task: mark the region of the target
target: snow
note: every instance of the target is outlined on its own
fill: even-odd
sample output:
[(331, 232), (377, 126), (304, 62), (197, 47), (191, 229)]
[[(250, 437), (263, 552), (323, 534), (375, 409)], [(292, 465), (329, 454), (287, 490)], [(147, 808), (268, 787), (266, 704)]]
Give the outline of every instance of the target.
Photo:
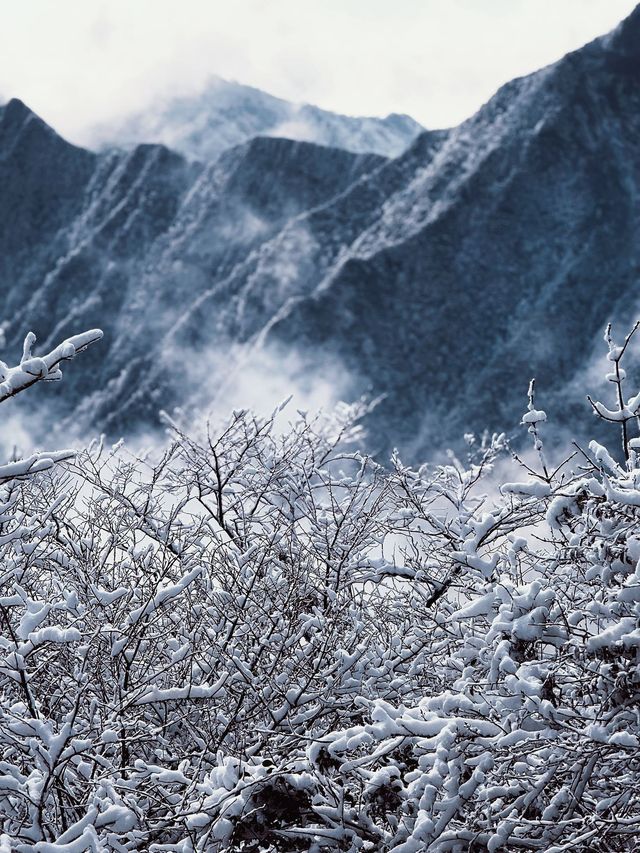
[(540, 410), (531, 409), (523, 415), (522, 419), (522, 423), (527, 425), (532, 424), (543, 422), (547, 420), (547, 416), (544, 411)]
[(479, 616), (486, 616), (492, 611), (495, 600), (495, 593), (492, 591), (478, 598), (474, 601), (462, 608), (453, 612), (450, 618), (459, 620), (473, 618)]
[(59, 366), (61, 362), (74, 358), (76, 354), (84, 350), (101, 339), (103, 335), (102, 331), (98, 329), (93, 329), (78, 335), (74, 336), (64, 341), (43, 357), (31, 357), (31, 350), (36, 339), (34, 333), (29, 333), (25, 339), (24, 345), (23, 358), (20, 365), (10, 368), (2, 364), (3, 381), (0, 385), (0, 402), (24, 390), (40, 380), (45, 379), (57, 379), (61, 378)]
[(512, 494), (542, 498), (546, 497), (551, 493), (551, 488), (549, 484), (539, 480), (530, 479), (525, 482), (508, 482), (501, 485), (500, 489), (503, 494)]
[(157, 687), (148, 687), (142, 695), (135, 699), (135, 703), (139, 705), (160, 702), (176, 701), (188, 699), (211, 699), (222, 693), (224, 685), (228, 677), (226, 673), (214, 684), (187, 685), (180, 687), (163, 688)]

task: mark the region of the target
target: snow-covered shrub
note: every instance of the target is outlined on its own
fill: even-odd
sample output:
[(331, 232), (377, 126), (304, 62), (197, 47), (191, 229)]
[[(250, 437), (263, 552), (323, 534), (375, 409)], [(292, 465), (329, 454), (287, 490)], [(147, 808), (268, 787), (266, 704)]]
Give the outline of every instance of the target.
[(464, 464), (452, 457), (445, 466), (413, 468), (394, 458), (389, 469), (349, 448), (358, 411), (343, 409), (326, 421), (300, 416), (283, 435), (274, 420), (236, 411), (224, 428), (194, 434), (170, 422), (171, 439), (161, 460), (137, 459), (120, 447), (91, 446), (81, 458), (4, 486), (0, 561), (0, 849), (57, 853), (88, 850), (259, 851), (488, 851), (633, 850), (640, 823), (638, 803), (640, 715), (640, 462), (632, 428), (640, 399), (622, 397), (622, 355), (608, 332), (617, 408), (594, 403), (596, 411), (623, 426), (623, 461), (594, 441), (554, 468), (543, 454), (542, 427), (547, 415), (536, 407), (533, 384), (523, 421), (533, 440), (536, 462), (522, 461), (524, 476), (489, 497), (482, 491), (506, 442), (499, 436), (479, 446)]
[[(102, 338), (102, 330), (93, 329), (65, 340), (51, 351), (42, 357), (33, 356), (32, 350), (37, 338), (31, 331), (25, 337), (22, 356), (19, 364), (11, 367), (0, 359), (0, 403), (24, 391), (40, 381), (59, 381), (62, 377), (61, 363), (72, 359), (78, 354)], [(52, 453), (36, 452), (27, 458), (0, 465), (0, 484), (28, 476), (49, 468), (55, 463), (73, 457), (72, 451), (57, 451)], [(0, 329), (0, 340), (4, 341), (4, 334)]]
[[(596, 442), (580, 448), (561, 466), (551, 471), (543, 455), (540, 426), (547, 416), (534, 406), (532, 385), (528, 410), (524, 417), (539, 457), (538, 468), (527, 467), (527, 481), (502, 485), (502, 500), (490, 507), (475, 499), (461, 500), (454, 472), (442, 492), (451, 508), (445, 520), (421, 510), (416, 517), (438, 548), (448, 546), (446, 590), (415, 623), (429, 629), (424, 660), (437, 675), (438, 688), (402, 705), (381, 698), (368, 702), (368, 718), (360, 725), (339, 729), (314, 741), (307, 749), (309, 761), (320, 773), (330, 758), (333, 777), (344, 791), (357, 792), (381, 779), (394, 778), (394, 821), (375, 821), (383, 836), (376, 848), (405, 853), (416, 851), (601, 851), (635, 849), (640, 828), (640, 810), (637, 790), (640, 750), (640, 464), (629, 427), (640, 409), (640, 397), (624, 401), (619, 363), (627, 344), (616, 348), (606, 330), (618, 400), (615, 410), (593, 402), (597, 413), (622, 426), (624, 466)], [(417, 509), (416, 493), (433, 486), (422, 483), (419, 472), (401, 472), (406, 508)], [(425, 541), (425, 555), (435, 550)]]

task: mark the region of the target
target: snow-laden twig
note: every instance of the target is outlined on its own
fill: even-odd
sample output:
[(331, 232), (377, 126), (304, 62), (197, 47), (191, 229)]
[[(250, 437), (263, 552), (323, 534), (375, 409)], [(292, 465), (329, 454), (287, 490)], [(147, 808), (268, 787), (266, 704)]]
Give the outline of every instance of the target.
[(103, 337), (102, 331), (98, 329), (93, 329), (67, 339), (61, 343), (48, 353), (40, 357), (32, 355), (32, 349), (36, 339), (32, 332), (28, 333), (24, 342), (22, 359), (19, 365), (10, 367), (0, 360), (0, 402), (19, 393), (39, 381), (52, 381), (62, 379), (60, 364), (64, 361), (72, 359), (78, 354)]

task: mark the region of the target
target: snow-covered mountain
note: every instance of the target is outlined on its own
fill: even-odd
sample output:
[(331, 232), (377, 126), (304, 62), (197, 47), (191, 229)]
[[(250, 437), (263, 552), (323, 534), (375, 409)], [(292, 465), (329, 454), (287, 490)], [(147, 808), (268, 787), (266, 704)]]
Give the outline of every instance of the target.
[(535, 74), (508, 83), (468, 121), (450, 131), (424, 132), (395, 160), (278, 138), (258, 138), (226, 151), (216, 162), (202, 164), (156, 144), (96, 154), (69, 145), (17, 100), (0, 109), (0, 287), (14, 345), (25, 328), (34, 328), (43, 344), (84, 327), (102, 326), (106, 338), (47, 400), (65, 410), (67, 424), (118, 433), (155, 422), (156, 411), (190, 399), (214, 400), (220, 413), (237, 400), (247, 376), (259, 386), (279, 374), (294, 384), (313, 381), (342, 395), (385, 394), (369, 423), (374, 448), (386, 451), (393, 441), (409, 455), (484, 427), (512, 430), (522, 413), (529, 376), (536, 374), (543, 404), (570, 425), (584, 390), (575, 380), (588, 370), (603, 326), (609, 318), (626, 326), (637, 317), (640, 268), (640, 6), (613, 32)]
[(255, 88), (213, 77), (199, 95), (171, 98), (154, 104), (147, 110), (131, 115), (116, 123), (96, 127), (88, 135), (89, 146), (101, 149), (112, 147), (131, 147), (141, 143), (163, 144), (195, 160), (214, 161), (222, 152), (259, 135), (281, 137), (340, 148), (357, 153), (377, 153), (384, 156), (398, 156), (425, 129), (408, 115), (393, 114), (383, 118), (340, 115), (308, 104), (295, 104), (273, 96)]

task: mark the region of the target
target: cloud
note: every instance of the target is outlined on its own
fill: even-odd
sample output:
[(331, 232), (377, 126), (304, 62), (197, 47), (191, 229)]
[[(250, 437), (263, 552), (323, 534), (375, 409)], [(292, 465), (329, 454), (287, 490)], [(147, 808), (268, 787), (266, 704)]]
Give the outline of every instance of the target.
[(64, 134), (80, 142), (88, 127), (141, 108), (161, 96), (193, 93), (213, 74), (251, 84), (296, 102), (309, 102), (347, 114), (409, 113), (428, 127), (451, 125), (468, 116), (505, 81), (552, 61), (612, 27), (634, 7), (636, 0), (486, 0), (482, 3), (465, 0), (349, 0), (326, 0), (322, 3), (301, 3), (297, 0), (183, 0), (179, 4), (171, 0), (33, 0), (23, 4), (3, 0), (3, 59), (0, 71), (0, 93), (21, 97)]
[[(13, 458), (20, 458), (28, 455), (37, 449), (43, 449), (42, 442), (37, 440), (42, 434), (42, 425), (38, 424), (34, 430), (34, 421), (18, 408), (16, 401), (10, 399), (3, 402), (2, 420), (0, 424), (0, 465)], [(45, 449), (51, 450), (58, 448), (55, 443)]]
[[(191, 435), (197, 435), (209, 423), (214, 433), (222, 428), (234, 411), (246, 409), (261, 417), (270, 416), (281, 404), (286, 403), (275, 419), (276, 431), (285, 434), (303, 411), (311, 416), (332, 414), (343, 402), (353, 402), (348, 374), (338, 359), (326, 360), (314, 370), (308, 359), (289, 347), (286, 351), (275, 345), (258, 347), (248, 351), (232, 365), (226, 350), (212, 346), (195, 348), (175, 343), (163, 354), (169, 362), (182, 364), (181, 390), (184, 396), (184, 405), (168, 411), (169, 417), (183, 426)], [(144, 425), (128, 430), (125, 440), (127, 448), (137, 454), (157, 456), (166, 448), (167, 430), (160, 415), (156, 427)], [(366, 447), (366, 431), (361, 437)]]
[(164, 357), (169, 363), (182, 365), (181, 391), (186, 402), (198, 407), (201, 418), (210, 418), (213, 422), (225, 420), (234, 409), (250, 409), (261, 415), (267, 415), (288, 398), (292, 398), (286, 412), (299, 409), (315, 413), (321, 410), (328, 412), (340, 401), (351, 399), (352, 385), (347, 371), (338, 359), (323, 359), (322, 363), (312, 367), (310, 356), (301, 354), (292, 347), (283, 348), (273, 343), (248, 348), (232, 357), (226, 348), (211, 346), (193, 348), (183, 342), (174, 342), (173, 346), (165, 346)]

